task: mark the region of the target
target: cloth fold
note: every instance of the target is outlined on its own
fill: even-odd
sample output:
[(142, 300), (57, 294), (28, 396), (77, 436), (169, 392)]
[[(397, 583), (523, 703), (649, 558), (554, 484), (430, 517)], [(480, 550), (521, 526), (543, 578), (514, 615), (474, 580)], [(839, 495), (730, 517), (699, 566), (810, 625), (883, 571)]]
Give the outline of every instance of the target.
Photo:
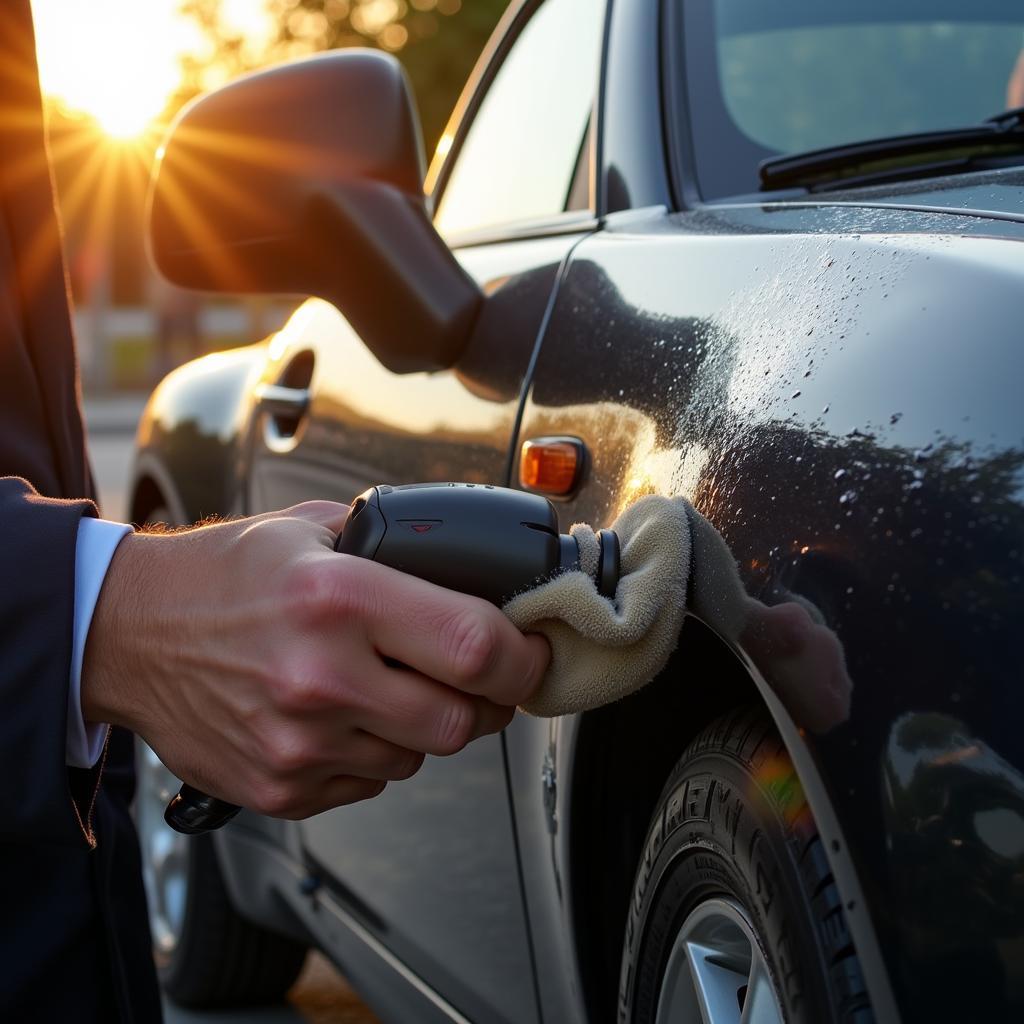
[(564, 573), (536, 588), (513, 597), (502, 609), (521, 630), (542, 633), (550, 643), (553, 658), (539, 690), (521, 710), (541, 718), (576, 713), (609, 704), (645, 686), (662, 671), (677, 645), (684, 617), (688, 610), (752, 659), (798, 724), (820, 734), (848, 718), (853, 687), (841, 642), (815, 605), (804, 596), (776, 589), (771, 607), (747, 595), (734, 556), (718, 530), (682, 497), (672, 498), (651, 495), (625, 510), (612, 526), (621, 544), (621, 576), (613, 600), (600, 596), (594, 583), (600, 551), (595, 531), (583, 523), (570, 528), (579, 543), (581, 569)]
[(578, 523), (570, 528), (580, 547), (582, 569), (564, 573), (542, 585), (513, 597), (502, 610), (520, 630), (540, 633), (548, 639), (552, 653), (551, 664), (537, 693), (522, 708), (529, 714), (544, 717), (580, 712), (613, 702), (647, 684), (662, 670), (675, 648), (686, 609), (687, 587), (691, 562), (691, 507), (685, 499), (648, 495), (624, 510), (612, 526), (619, 538), (621, 551), (621, 575), (613, 601), (600, 595), (588, 566), (596, 570), (598, 542), (592, 527)]

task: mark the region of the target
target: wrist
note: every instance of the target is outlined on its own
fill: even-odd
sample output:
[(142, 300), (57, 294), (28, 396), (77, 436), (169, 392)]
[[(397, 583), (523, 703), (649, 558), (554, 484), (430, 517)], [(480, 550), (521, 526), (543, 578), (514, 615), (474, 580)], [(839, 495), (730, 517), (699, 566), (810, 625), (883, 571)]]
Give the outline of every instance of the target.
[(154, 539), (141, 534), (129, 534), (119, 543), (105, 575), (87, 636), (81, 672), (81, 706), (85, 722), (103, 722), (135, 728), (140, 695), (136, 687), (143, 677), (142, 650), (155, 641), (144, 620), (150, 601), (147, 563), (153, 553), (148, 550)]

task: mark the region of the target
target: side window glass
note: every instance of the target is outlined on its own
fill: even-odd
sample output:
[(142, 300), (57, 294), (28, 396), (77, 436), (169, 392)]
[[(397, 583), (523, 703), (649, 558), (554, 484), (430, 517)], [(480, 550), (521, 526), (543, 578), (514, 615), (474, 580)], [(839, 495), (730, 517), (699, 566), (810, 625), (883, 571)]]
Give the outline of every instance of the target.
[(490, 85), (456, 157), (436, 214), (437, 229), (446, 236), (515, 222), (545, 218), (579, 206), (579, 187), (573, 184), (590, 171), (579, 167), (598, 79), (605, 5), (589, 0), (546, 0), (523, 28)]

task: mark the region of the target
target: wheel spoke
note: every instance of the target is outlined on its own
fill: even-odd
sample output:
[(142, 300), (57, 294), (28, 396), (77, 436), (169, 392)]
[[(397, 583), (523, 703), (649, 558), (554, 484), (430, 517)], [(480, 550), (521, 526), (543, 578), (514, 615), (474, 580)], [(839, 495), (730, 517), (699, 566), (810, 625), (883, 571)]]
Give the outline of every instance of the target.
[(721, 949), (690, 943), (688, 947), (688, 957), (701, 1015), (702, 1024), (737, 1024), (740, 1011), (737, 993), (746, 982), (747, 972), (726, 964)]
[(752, 953), (750, 970), (746, 984), (747, 988), (740, 1020), (740, 1024), (783, 1024), (775, 996), (774, 989), (764, 958), (755, 940), (751, 948)]
[(659, 997), (655, 1024), (783, 1024), (783, 1017), (770, 972), (752, 924), (742, 907), (727, 898), (711, 898), (698, 905), (684, 921), (667, 959)]

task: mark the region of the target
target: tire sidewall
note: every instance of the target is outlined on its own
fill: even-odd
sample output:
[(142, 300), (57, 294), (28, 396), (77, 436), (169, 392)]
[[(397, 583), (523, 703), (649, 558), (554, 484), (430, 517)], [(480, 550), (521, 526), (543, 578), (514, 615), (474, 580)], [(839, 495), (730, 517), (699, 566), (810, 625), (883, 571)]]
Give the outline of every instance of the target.
[(787, 759), (765, 775), (786, 778), (785, 813), (763, 791), (744, 764), (721, 752), (703, 754), (688, 760), (665, 788), (646, 843), (631, 903), (624, 950), (618, 1019), (624, 1024), (654, 1024), (666, 962), (684, 921), (699, 904), (711, 898), (723, 898), (739, 905), (750, 920), (769, 969), (786, 1021), (792, 1024), (821, 1024), (834, 1019), (823, 980), (825, 971), (799, 869), (799, 841), (792, 828), (809, 813)]

